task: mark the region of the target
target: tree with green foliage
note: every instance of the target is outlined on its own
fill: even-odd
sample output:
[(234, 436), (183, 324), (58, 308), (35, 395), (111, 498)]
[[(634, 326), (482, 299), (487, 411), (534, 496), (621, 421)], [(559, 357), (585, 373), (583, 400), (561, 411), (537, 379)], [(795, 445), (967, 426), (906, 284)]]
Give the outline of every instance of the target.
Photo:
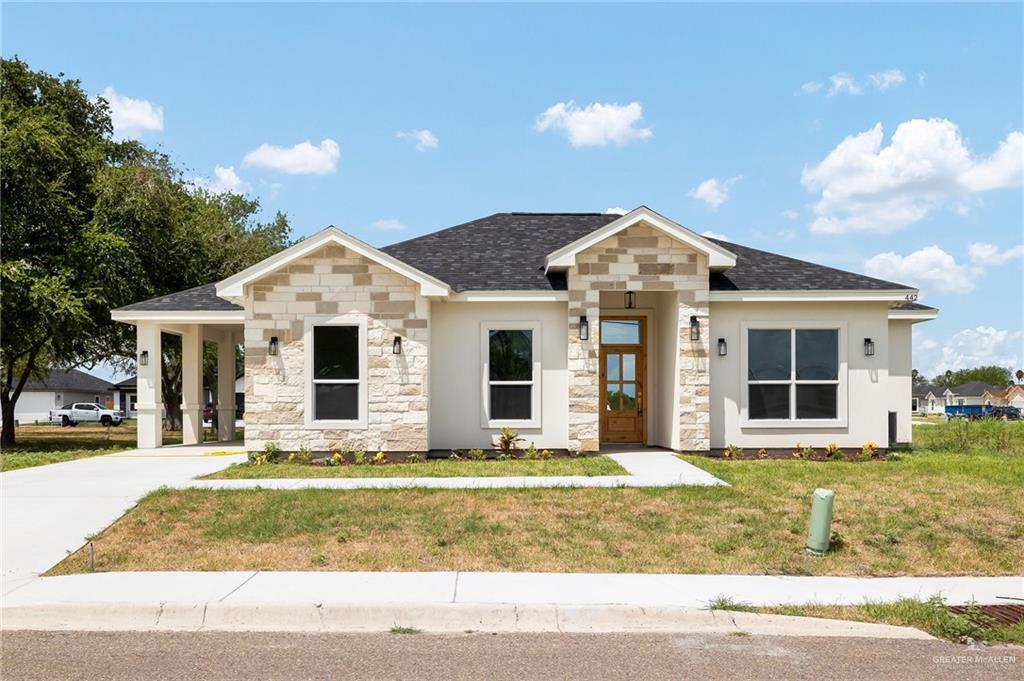
[(980, 381), (997, 387), (1007, 387), (1013, 383), (1013, 375), (1010, 369), (1005, 367), (992, 365), (954, 371), (948, 370), (943, 374), (936, 377), (934, 382), (938, 385), (950, 388), (972, 381)]
[(1016, 377), (1018, 383), (1024, 383), (1024, 369), (1017, 369), (1015, 373), (1015, 377)]
[(916, 369), (912, 369), (912, 385), (927, 385), (927, 379)]
[[(16, 58), (0, 60), (0, 195), (3, 201), (0, 222), (0, 406), (3, 421), (0, 446), (15, 445), (14, 408), (28, 379), (45, 375), (53, 367), (91, 366), (103, 360), (129, 368), (136, 353), (133, 328), (110, 320), (110, 310), (129, 303), (216, 281), (277, 252), (289, 243), (289, 224), (281, 212), (268, 222), (258, 221), (259, 203), (235, 194), (211, 194), (191, 184), (166, 156), (148, 149), (135, 141), (114, 142), (109, 107), (102, 98), (90, 99), (78, 81), (33, 70)], [(174, 344), (165, 356), (165, 373), (173, 376)], [(180, 387), (177, 399), (172, 388), (165, 405), (180, 403)]]

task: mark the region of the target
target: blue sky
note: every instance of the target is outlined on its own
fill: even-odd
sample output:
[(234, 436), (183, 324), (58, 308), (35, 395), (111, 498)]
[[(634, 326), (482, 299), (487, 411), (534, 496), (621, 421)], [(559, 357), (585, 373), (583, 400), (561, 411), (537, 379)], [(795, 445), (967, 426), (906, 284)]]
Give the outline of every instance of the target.
[(941, 308), (940, 318), (915, 328), (915, 366), (926, 373), (984, 363), (1023, 365), (1024, 201), (1021, 185), (1024, 119), (1022, 5), (778, 6), (494, 5), (3, 5), (3, 53), (50, 72), (63, 71), (113, 101), (118, 132), (163, 149), (199, 181), (256, 195), (267, 211), (286, 210), (298, 237), (332, 224), (379, 246), (499, 211), (600, 211), (646, 205), (699, 232), (710, 232), (747, 245), (916, 285), (923, 301)]

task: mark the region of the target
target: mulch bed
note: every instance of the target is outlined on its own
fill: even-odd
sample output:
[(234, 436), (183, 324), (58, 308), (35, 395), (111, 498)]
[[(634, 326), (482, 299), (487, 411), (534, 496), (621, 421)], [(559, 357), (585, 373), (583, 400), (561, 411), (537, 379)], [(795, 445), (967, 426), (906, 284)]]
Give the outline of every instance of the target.
[(1006, 626), (1011, 626), (1024, 621), (1024, 604), (999, 604), (994, 605), (962, 606), (947, 606), (950, 613), (957, 615), (966, 615), (980, 612), (982, 618), (971, 618), (975, 620), (982, 619), (974, 623), (983, 626), (997, 625)]

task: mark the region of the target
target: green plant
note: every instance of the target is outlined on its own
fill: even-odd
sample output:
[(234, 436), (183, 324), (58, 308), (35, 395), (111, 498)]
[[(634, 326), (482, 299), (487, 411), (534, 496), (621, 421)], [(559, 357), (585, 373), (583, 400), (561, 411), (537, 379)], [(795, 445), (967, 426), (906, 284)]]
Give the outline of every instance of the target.
[(312, 453), (308, 446), (302, 445), (298, 451), (295, 458), (298, 463), (305, 464), (309, 464), (312, 457)]
[(717, 610), (728, 611), (734, 611), (747, 612), (756, 611), (755, 607), (747, 603), (735, 600), (728, 596), (720, 595), (710, 600), (707, 605), (707, 609), (713, 611)]
[(887, 461), (892, 461), (897, 462), (902, 459), (902, 454), (899, 452), (891, 449), (887, 451), (886, 458)]
[(408, 464), (413, 464), (420, 463), (424, 461), (424, 457), (420, 454), (416, 452), (412, 452), (406, 455), (404, 462)]
[(861, 457), (866, 460), (874, 457), (877, 452), (877, 447), (874, 443), (869, 441), (862, 444), (861, 451)]
[(544, 449), (539, 452), (539, 458), (543, 460), (550, 459), (553, 455), (552, 450)]
[(265, 443), (263, 450), (263, 457), (265, 458), (265, 462), (270, 462), (275, 461), (281, 456), (281, 450), (277, 443), (273, 441), (269, 441)]
[(334, 465), (342, 465), (344, 462), (344, 456), (338, 451), (334, 451), (329, 460)]
[(800, 442), (798, 441), (792, 454), (794, 458), (802, 458), (803, 448)]
[(833, 530), (830, 535), (828, 551), (830, 553), (838, 552), (844, 548), (846, 543), (844, 538), (839, 531)]
[(403, 635), (412, 635), (421, 633), (421, 630), (411, 627), (399, 626), (395, 625), (390, 630), (390, 634)]
[(497, 448), (505, 458), (515, 458), (515, 452), (518, 448), (518, 443), (525, 440), (514, 430), (507, 427), (501, 428), (497, 444)]
[(387, 459), (385, 454), (383, 451), (379, 451), (373, 456), (371, 461), (373, 465), (383, 465), (387, 463)]
[(768, 453), (767, 449), (763, 448), (760, 448), (757, 453), (759, 459), (767, 459), (768, 457)]
[(723, 458), (737, 458), (743, 456), (743, 449), (738, 446), (730, 444), (723, 451)]
[(452, 449), (449, 457), (448, 458), (452, 460), (460, 460), (463, 458), (463, 454), (462, 450)]
[(828, 459), (833, 460), (843, 460), (843, 454), (841, 449), (837, 443), (833, 442), (826, 446), (825, 453)]
[(532, 441), (529, 446), (524, 450), (523, 458), (529, 460), (534, 460), (539, 458), (539, 453), (535, 446), (535, 445)]
[(814, 458), (815, 453), (813, 447), (804, 447), (800, 453), (800, 458), (806, 460), (810, 460)]
[(476, 461), (481, 461), (486, 459), (486, 453), (481, 449), (476, 448), (474, 449), (470, 449), (467, 454), (469, 459)]
[(367, 453), (363, 450), (358, 450), (354, 452), (354, 463), (357, 465), (365, 465), (367, 462)]

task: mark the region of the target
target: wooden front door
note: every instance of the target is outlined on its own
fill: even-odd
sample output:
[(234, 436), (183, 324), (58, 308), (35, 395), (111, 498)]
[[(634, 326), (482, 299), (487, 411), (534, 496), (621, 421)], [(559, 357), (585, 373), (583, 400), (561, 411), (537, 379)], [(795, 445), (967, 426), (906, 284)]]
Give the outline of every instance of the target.
[(601, 318), (600, 375), (601, 401), (600, 440), (607, 442), (646, 442), (644, 410), (645, 390), (645, 319), (640, 317)]

